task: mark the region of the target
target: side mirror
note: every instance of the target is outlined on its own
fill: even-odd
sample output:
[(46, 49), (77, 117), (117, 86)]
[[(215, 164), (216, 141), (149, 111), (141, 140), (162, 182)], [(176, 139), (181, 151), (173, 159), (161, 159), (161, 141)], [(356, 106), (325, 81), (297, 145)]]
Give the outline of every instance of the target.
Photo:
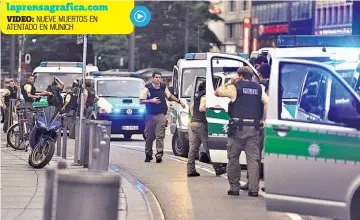
[(350, 103), (339, 103), (337, 104), (332, 104), (330, 107), (328, 115), (328, 119), (333, 122), (343, 124), (345, 124), (350, 127), (353, 128), (360, 130), (360, 112), (359, 105), (354, 106)]

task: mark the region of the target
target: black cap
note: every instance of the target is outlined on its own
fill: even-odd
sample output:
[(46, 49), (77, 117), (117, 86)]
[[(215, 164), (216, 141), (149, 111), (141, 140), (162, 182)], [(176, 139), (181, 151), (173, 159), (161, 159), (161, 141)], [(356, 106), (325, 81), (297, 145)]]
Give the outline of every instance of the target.
[(255, 61), (255, 64), (259, 64), (260, 65), (262, 63), (268, 63), (268, 62), (267, 58), (263, 56), (259, 56)]

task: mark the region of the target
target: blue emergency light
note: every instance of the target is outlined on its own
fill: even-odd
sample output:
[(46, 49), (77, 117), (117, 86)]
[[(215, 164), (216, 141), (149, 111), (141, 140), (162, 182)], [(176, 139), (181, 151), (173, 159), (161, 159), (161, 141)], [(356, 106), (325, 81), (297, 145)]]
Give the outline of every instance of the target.
[(277, 41), (277, 47), (280, 48), (303, 47), (360, 47), (360, 36), (323, 36), (303, 35), (279, 35)]
[(77, 62), (77, 67), (81, 67), (82, 68), (83, 67), (83, 63), (81, 62)]
[(248, 59), (249, 59), (248, 55), (245, 53), (240, 53), (237, 55), (243, 58)]
[(40, 63), (40, 66), (43, 67), (61, 67), (59, 66), (68, 67), (76, 67), (74, 66), (82, 68), (83, 67), (83, 63), (81, 62), (52, 62), (44, 61)]
[(207, 54), (205, 53), (187, 53), (184, 57), (184, 59), (189, 60), (206, 60), (207, 56)]
[(91, 72), (91, 75), (97, 77), (97, 76), (101, 76), (101, 72), (97, 71), (93, 71), (95, 72)]
[(47, 62), (41, 62), (40, 65), (42, 67), (46, 67), (47, 66)]
[(140, 76), (141, 75), (135, 72), (131, 72), (130, 76), (135, 78), (139, 78)]

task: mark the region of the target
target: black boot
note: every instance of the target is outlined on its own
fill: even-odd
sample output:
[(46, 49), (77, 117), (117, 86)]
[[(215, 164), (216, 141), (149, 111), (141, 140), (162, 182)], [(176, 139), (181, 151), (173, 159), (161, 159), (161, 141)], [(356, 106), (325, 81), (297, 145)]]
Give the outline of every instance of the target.
[(149, 162), (154, 159), (153, 158), (152, 156), (151, 156), (146, 156), (145, 162)]

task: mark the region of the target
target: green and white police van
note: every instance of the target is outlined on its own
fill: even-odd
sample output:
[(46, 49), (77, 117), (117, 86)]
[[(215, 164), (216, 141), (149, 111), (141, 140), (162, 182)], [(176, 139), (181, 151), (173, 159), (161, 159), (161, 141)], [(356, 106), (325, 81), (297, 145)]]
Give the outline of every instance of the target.
[[(34, 69), (32, 74), (35, 76), (35, 80), (34, 84), (38, 92), (45, 91), (48, 86), (53, 82), (53, 76), (57, 77), (64, 82), (65, 86), (70, 85), (74, 82), (73, 81), (82, 76), (82, 72), (83, 62), (63, 62), (45, 61), (40, 63), (40, 65)], [(42, 96), (39, 101), (33, 102), (33, 107), (44, 107), (48, 106), (47, 100), (47, 96)], [(96, 66), (88, 65), (86, 67), (86, 73), (88, 74), (94, 71), (98, 71), (98, 68)], [(62, 96), (65, 96), (65, 89), (62, 94)]]
[(93, 77), (87, 77), (86, 80), (92, 81), (97, 95), (99, 96), (99, 101), (95, 104), (91, 115), (91, 119), (98, 120), (105, 120), (112, 121), (111, 134), (122, 134), (126, 139), (130, 139), (135, 134), (141, 134), (144, 138), (145, 125), (146, 107), (144, 104), (140, 104), (140, 93), (145, 88), (145, 84), (144, 80), (137, 78), (138, 76), (131, 73), (126, 74), (127, 76), (118, 77), (104, 76), (100, 76), (96, 73)]

